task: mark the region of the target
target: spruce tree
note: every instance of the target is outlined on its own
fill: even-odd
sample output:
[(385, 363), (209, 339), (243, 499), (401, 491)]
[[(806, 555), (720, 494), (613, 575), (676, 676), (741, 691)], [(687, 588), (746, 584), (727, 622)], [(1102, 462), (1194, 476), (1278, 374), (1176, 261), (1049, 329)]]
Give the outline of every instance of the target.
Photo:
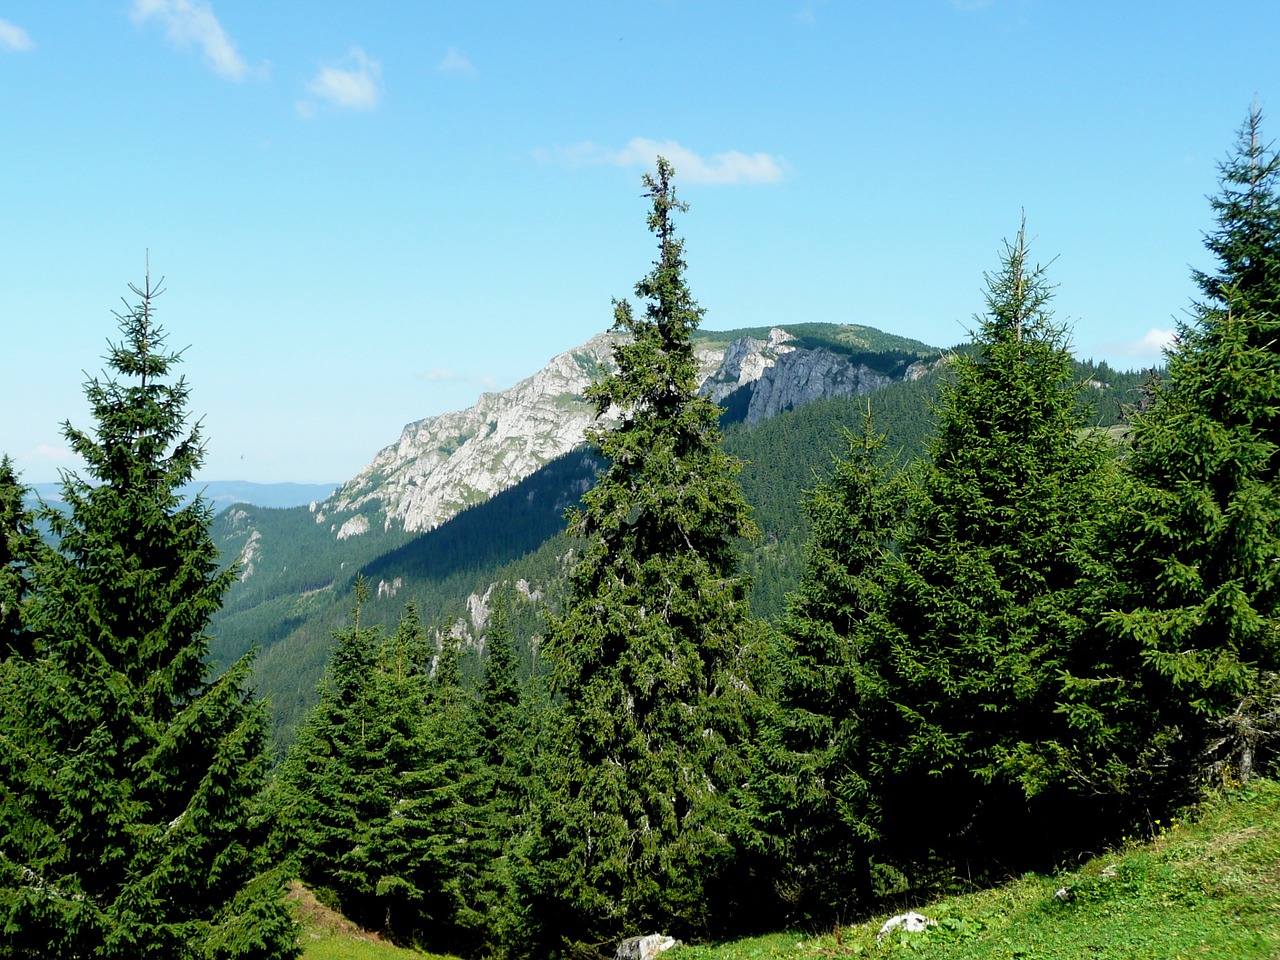
[(351, 920), (367, 926), (382, 927), (384, 917), (378, 906), (374, 889), (376, 882), (368, 862), (370, 835), (375, 819), (385, 815), (385, 799), (379, 795), (379, 779), (370, 727), (382, 712), (372, 698), (372, 677), (381, 635), (360, 622), (368, 592), (362, 578), (357, 578), (351, 624), (335, 635), (335, 646), (316, 706), (306, 718), (271, 788), (277, 817), (276, 848), (289, 856), (302, 879), (342, 909)]
[(1045, 269), (1030, 263), (1024, 226), (1005, 248), (999, 271), (987, 276), (987, 312), (978, 319), (974, 353), (954, 356), (939, 404), (937, 434), (916, 485), (899, 557), (887, 566), (880, 608), (873, 611), (859, 655), (854, 779), (866, 783), (865, 796), (851, 812), (881, 867), (880, 884), (917, 886), (956, 870), (975, 876), (997, 864), (1011, 870), (1068, 843), (1061, 834), (1081, 819), (1050, 815), (1055, 801), (1070, 789), (1080, 733), (1062, 712), (1061, 672), (1088, 658), (1086, 601), (1093, 575), (1091, 552), (1106, 457), (1101, 441), (1086, 433), (1064, 330), (1052, 320)]
[(674, 194), (672, 165), (660, 157), (656, 174), (643, 177), (660, 254), (651, 272), (636, 285), (636, 295), (648, 302), (641, 317), (624, 301), (615, 301), (616, 372), (599, 379), (587, 392), (599, 416), (617, 416), (588, 432), (609, 465), (568, 523), (583, 542), (564, 607), (552, 623), (547, 641), (560, 713), (548, 750), (540, 845), (532, 858), (544, 865), (527, 894), (551, 947), (556, 938), (603, 948), (622, 936), (660, 929), (681, 937), (704, 936), (726, 917), (716, 914), (736, 855), (732, 790), (742, 779), (740, 700), (745, 696), (740, 657), (752, 633), (742, 580), (736, 576), (735, 544), (755, 531), (735, 477), (739, 466), (722, 451), (717, 406), (701, 395), (692, 335), (703, 314), (686, 287), (682, 241), (676, 236), (673, 215), (686, 207)]
[(865, 843), (846, 807), (861, 794), (862, 784), (850, 776), (850, 756), (857, 719), (857, 675), (860, 644), (870, 615), (883, 604), (879, 577), (903, 514), (902, 477), (889, 474), (883, 451), (884, 437), (874, 432), (869, 407), (860, 434), (846, 433), (846, 453), (835, 460), (831, 474), (806, 496), (805, 508), (810, 524), (805, 570), (778, 632), (771, 695), (773, 710), (756, 745), (754, 763), (764, 833), (773, 839), (774, 883), (789, 912), (788, 920), (826, 921), (848, 915), (860, 897), (864, 908), (869, 884)]
[[(1194, 273), (1204, 298), (1192, 305), (1147, 408), (1132, 419), (1133, 452), (1127, 460), (1133, 488), (1111, 531), (1118, 572), (1107, 619), (1113, 661), (1123, 667), (1124, 695), (1119, 677), (1098, 689), (1089, 705), (1101, 715), (1113, 713), (1131, 726), (1127, 742), (1152, 745), (1148, 752), (1122, 751), (1116, 763), (1118, 783), (1148, 803), (1178, 799), (1208, 764), (1228, 762), (1242, 779), (1248, 779), (1261, 731), (1252, 720), (1259, 701), (1275, 697), (1275, 675), (1280, 659), (1280, 504), (1276, 470), (1280, 457), (1280, 196), (1280, 156), (1261, 139), (1261, 113), (1252, 110), (1231, 157), (1220, 166), (1221, 193), (1211, 201), (1218, 225), (1205, 244), (1218, 261), (1216, 271)], [(1204, 754), (1217, 741), (1217, 756)]]
[(235, 573), (223, 568), (209, 529), (213, 511), (202, 499), (183, 504), (179, 489), (192, 479), (204, 455), (199, 429), (186, 429), (187, 383), (169, 378), (181, 355), (169, 352), (152, 310), (159, 291), (147, 279), (135, 304), (117, 316), (122, 336), (105, 357), (112, 374), (87, 381), (85, 389), (97, 427), (90, 433), (65, 424), (64, 437), (87, 465), (88, 478), (64, 475), (65, 513), (44, 509), (56, 547), (41, 549), (31, 567), (27, 621), (32, 645), (7, 679), (5, 736), (15, 749), (0, 769), (8, 829), (0, 839), (0, 938), (5, 956), (129, 958), (292, 957), (298, 952), (292, 922), (282, 901), (282, 875), (262, 862), (259, 796), (266, 770), (264, 710), (247, 693), (248, 657), (216, 677), (207, 661), (206, 628)]
[(34, 526), (34, 517), (24, 504), (27, 488), (22, 484), (10, 458), (6, 455), (0, 459), (0, 658), (13, 654), (29, 653), (30, 637), (26, 630), (24, 609), (28, 591), (29, 568), (39, 550), (39, 538)]
[(474, 857), (476, 766), (470, 699), (458, 681), (456, 640), (446, 636), (433, 672), (431, 644), (411, 604), (391, 638), (360, 624), (365, 588), (359, 579), (352, 626), (340, 632), (320, 701), (303, 724), (272, 791), (280, 822), (275, 844), (293, 858), (303, 880), (337, 904), (348, 918), (400, 942), (423, 944), (439, 951), (469, 946), (475, 937), (470, 925), (471, 886), (480, 872)]
[(499, 945), (513, 921), (508, 853), (528, 827), (534, 738), (529, 698), (522, 688), (511, 635), (507, 602), (502, 592), (495, 590), (493, 606), (484, 634), (485, 661), (476, 704), (477, 752), (479, 777), (479, 829), (472, 856), (481, 866), (474, 897), (475, 909), (474, 926), (491, 945)]

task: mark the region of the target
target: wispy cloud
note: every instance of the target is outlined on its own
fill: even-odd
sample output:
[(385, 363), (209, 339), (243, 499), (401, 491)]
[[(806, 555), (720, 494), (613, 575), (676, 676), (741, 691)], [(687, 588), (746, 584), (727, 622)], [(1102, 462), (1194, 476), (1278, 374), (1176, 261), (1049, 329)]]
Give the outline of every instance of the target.
[(193, 43), (201, 48), (205, 58), (217, 73), (231, 80), (242, 80), (249, 72), (248, 66), (238, 53), (234, 44), (215, 16), (210, 5), (200, 0), (133, 0), (132, 18), (140, 24), (154, 19), (164, 24), (167, 38), (176, 45), (183, 46)]
[(787, 165), (784, 159), (765, 153), (748, 154), (738, 151), (727, 151), (704, 157), (674, 141), (658, 141), (646, 138), (634, 138), (622, 150), (612, 150), (590, 142), (534, 152), (539, 159), (576, 165), (612, 165), (624, 167), (652, 167), (657, 156), (662, 156), (673, 165), (680, 180), (686, 183), (711, 184), (754, 184), (779, 182), (785, 178)]
[(34, 44), (26, 30), (5, 20), (0, 20), (0, 47), (15, 51), (23, 51), (31, 49)]
[[(358, 110), (372, 110), (377, 106), (382, 93), (380, 81), (381, 71), (381, 61), (369, 57), (364, 50), (354, 46), (345, 59), (338, 64), (323, 67), (307, 85), (308, 92), (328, 103), (339, 108)], [(297, 106), (300, 113), (306, 117), (315, 113), (314, 102), (300, 101)]]
[(455, 48), (450, 46), (444, 57), (436, 66), (437, 72), (470, 75), (475, 75), (476, 69), (468, 58)]
[(1152, 328), (1139, 340), (1122, 345), (1117, 349), (1126, 356), (1137, 357), (1155, 357), (1161, 355), (1165, 349), (1172, 345), (1175, 339), (1176, 331), (1172, 329)]
[(452, 382), (459, 381), (463, 379), (462, 375), (456, 371), (445, 368), (435, 368), (420, 374), (421, 378), (429, 382)]
[(988, 7), (992, 5), (995, 0), (949, 0), (951, 6), (961, 11), (970, 12), (980, 10)]

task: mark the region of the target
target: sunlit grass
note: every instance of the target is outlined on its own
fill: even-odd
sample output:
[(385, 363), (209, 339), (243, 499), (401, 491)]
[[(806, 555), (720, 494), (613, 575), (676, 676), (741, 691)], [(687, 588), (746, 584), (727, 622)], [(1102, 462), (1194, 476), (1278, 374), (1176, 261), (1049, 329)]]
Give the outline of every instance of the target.
[(1131, 843), (1076, 870), (1053, 876), (1029, 875), (999, 887), (915, 907), (938, 924), (919, 933), (896, 932), (878, 941), (879, 928), (887, 916), (818, 935), (778, 935), (681, 950), (680, 960), (757, 960), (860, 957), (916, 956), (939, 960), (1173, 960), (1177, 958), (1227, 958), (1245, 960), (1280, 957), (1280, 786), (1264, 780), (1206, 805), (1196, 823), (1153, 824), (1158, 835), (1147, 844)]

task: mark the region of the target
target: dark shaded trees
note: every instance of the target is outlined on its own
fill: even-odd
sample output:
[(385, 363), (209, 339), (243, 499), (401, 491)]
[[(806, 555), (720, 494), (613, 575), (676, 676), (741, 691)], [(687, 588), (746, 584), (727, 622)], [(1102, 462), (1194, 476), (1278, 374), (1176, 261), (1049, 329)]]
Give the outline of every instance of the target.
[(773, 709), (754, 746), (754, 774), (763, 831), (772, 841), (774, 884), (789, 913), (788, 922), (836, 920), (866, 906), (870, 883), (866, 838), (849, 806), (863, 796), (864, 784), (852, 775), (851, 757), (858, 720), (857, 675), (862, 635), (873, 612), (883, 606), (880, 577), (905, 510), (903, 477), (891, 476), (883, 452), (884, 437), (874, 433), (869, 407), (860, 434), (846, 433), (846, 452), (835, 460), (831, 474), (804, 499), (811, 531), (805, 552), (805, 570), (778, 630), (770, 694)]
[(248, 657), (215, 679), (206, 661), (206, 627), (235, 573), (223, 568), (209, 532), (212, 511), (201, 499), (182, 505), (178, 492), (200, 466), (203, 450), (198, 428), (186, 430), (187, 385), (169, 378), (181, 355), (168, 352), (152, 306), (159, 291), (147, 281), (119, 320), (122, 338), (105, 357), (112, 374), (84, 385), (96, 425), (92, 433), (65, 425), (64, 437), (87, 465), (88, 479), (67, 475), (62, 489), (69, 512), (43, 511), (58, 547), (40, 549), (29, 569), (28, 648), (6, 665), (3, 724), (6, 761), (0, 765), (0, 927), (5, 956), (120, 957), (292, 957), (298, 951), (278, 872), (268, 869), (260, 853), (263, 829), (258, 799), (266, 769), (264, 712), (247, 694)]

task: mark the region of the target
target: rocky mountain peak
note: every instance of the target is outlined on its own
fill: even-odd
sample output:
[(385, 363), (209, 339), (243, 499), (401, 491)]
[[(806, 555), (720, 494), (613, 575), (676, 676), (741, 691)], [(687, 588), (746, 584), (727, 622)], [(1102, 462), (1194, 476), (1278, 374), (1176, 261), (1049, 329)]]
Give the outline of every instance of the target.
[[(314, 511), (316, 523), (327, 524), (338, 539), (365, 534), (373, 524), (426, 532), (466, 508), (489, 498), (584, 442), (584, 431), (595, 421), (594, 408), (583, 399), (583, 391), (603, 372), (614, 369), (612, 354), (617, 335), (605, 333), (553, 358), (542, 370), (504, 391), (483, 394), (471, 409), (426, 418), (406, 425), (398, 441), (382, 449), (369, 464)], [(847, 355), (822, 348), (802, 348), (787, 330), (777, 326), (763, 339), (751, 336), (738, 337), (725, 345), (696, 347), (706, 395), (719, 402), (743, 390), (751, 393), (746, 418), (752, 423), (820, 397), (869, 392), (895, 379), (851, 362)]]

